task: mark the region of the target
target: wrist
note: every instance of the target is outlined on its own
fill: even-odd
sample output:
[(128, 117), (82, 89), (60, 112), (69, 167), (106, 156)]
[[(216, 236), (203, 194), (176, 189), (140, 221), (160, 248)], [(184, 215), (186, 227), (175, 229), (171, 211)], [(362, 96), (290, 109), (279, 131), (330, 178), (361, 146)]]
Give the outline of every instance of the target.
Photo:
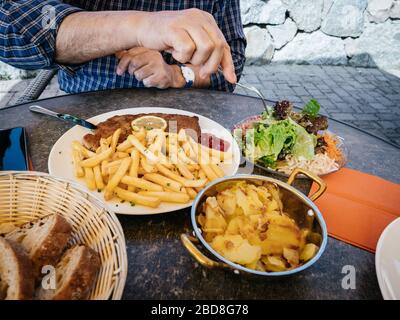
[(172, 83), (171, 87), (174, 88), (181, 88), (185, 87), (186, 83), (186, 81), (182, 74), (181, 68), (177, 65), (170, 65), (172, 72)]
[(143, 36), (146, 36), (147, 24), (149, 17), (151, 13), (147, 12), (137, 11), (129, 11), (127, 14), (129, 15), (127, 20), (123, 25), (123, 33), (125, 40), (126, 46), (126, 50), (134, 47), (143, 47)]

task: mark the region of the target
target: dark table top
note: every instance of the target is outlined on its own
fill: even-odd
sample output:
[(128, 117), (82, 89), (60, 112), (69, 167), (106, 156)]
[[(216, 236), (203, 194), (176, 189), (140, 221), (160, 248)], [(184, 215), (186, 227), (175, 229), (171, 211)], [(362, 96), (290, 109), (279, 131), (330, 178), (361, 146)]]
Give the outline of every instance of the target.
[[(261, 277), (238, 276), (230, 271), (213, 269), (209, 270), (197, 264), (181, 245), (179, 237), (181, 233), (191, 231), (189, 208), (178, 212), (149, 216), (119, 216), (126, 238), (129, 270), (123, 298), (128, 299), (382, 299), (376, 276), (374, 255), (368, 252), (329, 237), (327, 249), (319, 261), (304, 272), (287, 278), (271, 280)], [(34, 103), (58, 112), (69, 113), (85, 118), (109, 111), (135, 107), (167, 107), (183, 109), (201, 114), (218, 122), (230, 129), (236, 122), (248, 116), (260, 113), (262, 105), (259, 99), (244, 96), (201, 90), (131, 90), (106, 91), (65, 96), (37, 101)], [(400, 170), (398, 164), (400, 157), (399, 149), (379, 139), (338, 122), (330, 120), (330, 129), (344, 137), (350, 150), (350, 159), (348, 166), (395, 182), (400, 184)], [(53, 145), (64, 132), (69, 129), (70, 125), (47, 117), (31, 113), (28, 109), (30, 103), (0, 110), (0, 129), (22, 126), (27, 129), (31, 153), (35, 170), (47, 172), (47, 162), (49, 153)], [(343, 267), (348, 265), (354, 266), (356, 271), (356, 289), (342, 289)]]

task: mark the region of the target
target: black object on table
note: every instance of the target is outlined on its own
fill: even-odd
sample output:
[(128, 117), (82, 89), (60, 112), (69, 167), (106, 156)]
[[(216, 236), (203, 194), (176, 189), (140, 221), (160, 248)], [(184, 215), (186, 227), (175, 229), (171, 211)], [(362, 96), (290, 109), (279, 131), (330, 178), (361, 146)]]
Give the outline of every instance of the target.
[[(126, 237), (129, 269), (123, 298), (128, 299), (382, 299), (376, 276), (374, 255), (368, 252), (329, 237), (327, 249), (319, 261), (306, 271), (290, 277), (271, 280), (265, 278), (237, 275), (229, 271), (214, 269), (210, 270), (198, 265), (182, 246), (179, 237), (182, 232), (191, 232), (190, 209), (175, 212), (150, 216), (119, 216)], [(203, 90), (130, 90), (103, 91), (39, 100), (34, 103), (61, 113), (68, 113), (87, 118), (106, 112), (121, 109), (139, 107), (166, 107), (183, 109), (201, 114), (214, 120), (229, 128), (244, 118), (261, 112), (263, 108), (261, 101), (256, 98)], [(350, 151), (349, 167), (379, 176), (400, 184), (400, 170), (398, 164), (400, 157), (400, 150), (380, 139), (338, 122), (330, 120), (330, 130), (344, 137)], [(47, 172), (47, 163), (50, 150), (59, 137), (70, 128), (68, 124), (32, 113), (28, 109), (31, 104), (24, 104), (0, 110), (0, 129), (23, 125), (27, 129), (32, 157), (35, 170)], [(356, 269), (356, 288), (347, 290), (342, 288), (342, 282), (347, 273), (341, 273), (350, 265)]]

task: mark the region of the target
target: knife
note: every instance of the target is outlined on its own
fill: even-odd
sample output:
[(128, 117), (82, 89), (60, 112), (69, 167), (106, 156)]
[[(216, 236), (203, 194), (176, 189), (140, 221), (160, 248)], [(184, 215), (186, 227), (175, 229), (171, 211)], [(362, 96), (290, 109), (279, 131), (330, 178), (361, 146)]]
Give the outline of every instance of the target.
[(59, 113), (50, 110), (37, 105), (34, 105), (29, 107), (30, 111), (34, 112), (51, 116), (67, 122), (82, 126), (89, 129), (93, 130), (97, 128), (97, 126), (87, 121), (72, 115)]

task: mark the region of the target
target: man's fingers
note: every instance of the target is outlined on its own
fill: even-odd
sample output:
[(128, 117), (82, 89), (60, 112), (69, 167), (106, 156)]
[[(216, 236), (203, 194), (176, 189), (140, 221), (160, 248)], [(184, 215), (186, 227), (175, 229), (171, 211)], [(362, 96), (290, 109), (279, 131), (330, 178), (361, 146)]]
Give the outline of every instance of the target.
[(130, 56), (128, 54), (124, 54), (118, 63), (117, 69), (116, 72), (119, 76), (122, 76), (125, 72), (127, 70), (128, 66), (130, 63)]
[(150, 88), (151, 87), (155, 87), (160, 89), (164, 89), (168, 87), (167, 82), (162, 79), (160, 79), (160, 76), (155, 74), (152, 75), (144, 79), (143, 78), (143, 83), (146, 87)]
[(237, 83), (237, 77), (235, 72), (235, 68), (229, 46), (224, 48), (224, 53), (221, 61), (221, 65), (225, 79), (229, 82), (233, 84)]
[(214, 48), (213, 52), (208, 60), (200, 69), (200, 77), (204, 79), (208, 77), (212, 74), (217, 72), (220, 67), (222, 68), (226, 80), (232, 83), (236, 83), (236, 75), (234, 71), (234, 67), (232, 58), (229, 46), (223, 34), (216, 24), (214, 18), (210, 15), (209, 21), (206, 25), (205, 29), (210, 37), (214, 43)]
[(154, 73), (154, 67), (148, 64), (144, 66), (139, 69), (137, 69), (134, 73), (135, 78), (139, 81), (141, 81), (153, 75)]
[(149, 63), (148, 56), (147, 58), (145, 54), (139, 54), (135, 56), (130, 56), (130, 61), (128, 69), (128, 73), (132, 76), (135, 72)]
[(223, 50), (219, 49), (220, 50), (215, 49), (212, 53), (208, 60), (200, 69), (200, 70), (199, 74), (202, 79), (206, 79), (208, 77), (212, 74), (217, 72), (218, 68), (220, 65), (223, 54)]
[(188, 31), (189, 34), (196, 46), (195, 52), (191, 58), (190, 63), (194, 65), (200, 65), (206, 62), (215, 49), (215, 45), (211, 38), (205, 29), (196, 27), (198, 28), (190, 28)]
[(126, 52), (127, 54), (127, 50), (121, 50), (123, 51), (119, 51), (115, 53), (115, 56), (119, 59), (121, 59)]
[(182, 63), (186, 63), (190, 61), (196, 49), (196, 46), (189, 34), (185, 30), (179, 29), (170, 35), (172, 40), (171, 41), (171, 48), (173, 48), (172, 52), (172, 56), (178, 61)]

